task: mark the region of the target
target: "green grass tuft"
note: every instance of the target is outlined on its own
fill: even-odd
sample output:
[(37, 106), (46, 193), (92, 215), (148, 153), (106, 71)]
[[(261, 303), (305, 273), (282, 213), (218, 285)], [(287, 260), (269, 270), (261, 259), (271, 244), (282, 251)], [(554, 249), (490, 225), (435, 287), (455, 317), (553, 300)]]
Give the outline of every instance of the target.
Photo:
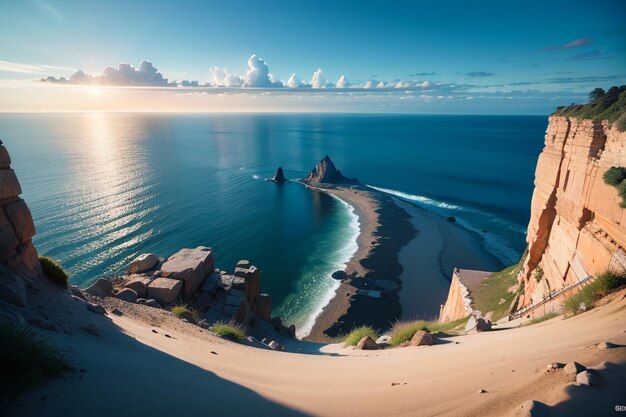
[(66, 288), (68, 281), (68, 276), (61, 265), (55, 261), (51, 258), (46, 256), (40, 256), (39, 259), (42, 269), (45, 275), (54, 282)]
[[(520, 269), (520, 263), (507, 268), (499, 272), (494, 273), (482, 281), (472, 293), (471, 295), (473, 302), (472, 307), (486, 314), (493, 311), (491, 320), (495, 322), (506, 315), (516, 294), (507, 292), (509, 288), (518, 283), (517, 277)], [(506, 300), (501, 303), (502, 299)]]
[(27, 326), (8, 322), (0, 322), (0, 414), (6, 402), (12, 400), (14, 396), (31, 387), (43, 379), (61, 376), (62, 372), (71, 370), (71, 368), (51, 345), (42, 339)]
[(432, 333), (441, 333), (452, 332), (461, 328), (467, 323), (469, 317), (465, 317), (457, 320), (445, 323), (440, 323), (436, 321), (426, 321), (422, 320), (408, 321), (399, 321), (394, 324), (390, 332), (391, 337), (390, 344), (393, 346), (397, 346), (406, 341), (410, 341), (418, 330), (423, 330)]
[(240, 324), (231, 321), (230, 323), (219, 322), (213, 325), (210, 329), (212, 331), (222, 338), (237, 342), (242, 341), (246, 336), (246, 331), (244, 327)]
[(540, 317), (534, 318), (524, 323), (524, 325), (529, 325), (536, 324), (549, 320), (558, 316), (559, 314), (555, 312), (550, 312)]
[(626, 285), (626, 276), (609, 271), (600, 274), (588, 283), (576, 294), (569, 298), (565, 302), (565, 310), (567, 314), (575, 315), (588, 309), (592, 308), (595, 302), (604, 296)]
[(186, 305), (179, 305), (172, 308), (171, 307), (171, 312), (178, 318), (182, 318), (187, 314), (191, 314), (195, 319), (196, 313), (193, 309), (191, 309)]
[(366, 336), (370, 336), (372, 339), (376, 340), (379, 336), (378, 332), (374, 328), (370, 326), (362, 326), (352, 330), (346, 337), (345, 335), (344, 344), (346, 346), (356, 346), (361, 339)]

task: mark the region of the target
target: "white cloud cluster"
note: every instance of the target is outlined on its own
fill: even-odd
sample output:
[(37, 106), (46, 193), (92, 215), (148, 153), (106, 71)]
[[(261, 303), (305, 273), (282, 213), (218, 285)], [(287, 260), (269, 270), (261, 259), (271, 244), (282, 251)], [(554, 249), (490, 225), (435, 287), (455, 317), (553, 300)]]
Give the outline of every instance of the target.
[(211, 85), (218, 87), (239, 87), (243, 86), (244, 82), (243, 78), (239, 76), (234, 74), (230, 74), (227, 70), (216, 66), (212, 66), (210, 70), (211, 76)]
[(245, 74), (243, 87), (269, 87), (271, 84), (269, 77), (269, 69), (267, 65), (264, 60), (256, 56), (254, 53), (248, 60), (248, 69)]
[(142, 61), (138, 68), (131, 65), (123, 63), (119, 65), (117, 69), (110, 67), (105, 68), (102, 75), (98, 76), (94, 76), (86, 73), (80, 70), (76, 72), (67, 80), (63, 77), (59, 78), (47, 77), (44, 81), (55, 83), (84, 84), (93, 84), (117, 86), (168, 86), (172, 85), (154, 66), (150, 61)]
[[(248, 70), (242, 75), (231, 73), (226, 69), (216, 66), (210, 68), (210, 81), (201, 87), (239, 88), (278, 88), (301, 89), (329, 89), (333, 88), (359, 90), (379, 89), (398, 90), (421, 90), (436, 86), (428, 81), (405, 81), (397, 80), (388, 82), (372, 79), (365, 81), (349, 82), (345, 75), (341, 75), (336, 84), (326, 81), (321, 68), (314, 71), (309, 81), (300, 81), (294, 72), (285, 82), (276, 79), (263, 59), (254, 54), (247, 61)], [(42, 80), (54, 83), (61, 83), (85, 85), (148, 86), (167, 86), (200, 87), (197, 81), (168, 82), (150, 61), (142, 61), (138, 68), (128, 64), (120, 64), (117, 69), (110, 67), (105, 68), (103, 74), (94, 76), (77, 70), (69, 79), (49, 77)], [(30, 67), (16, 68), (22, 71), (36, 71)], [(0, 71), (4, 66), (0, 65)]]
[(322, 71), (319, 67), (313, 74), (311, 79), (310, 82), (312, 88), (322, 88), (326, 87), (325, 79), (322, 75)]
[(336, 85), (337, 88), (347, 88), (351, 85), (345, 76), (346, 75), (341, 75), (341, 76), (337, 82)]

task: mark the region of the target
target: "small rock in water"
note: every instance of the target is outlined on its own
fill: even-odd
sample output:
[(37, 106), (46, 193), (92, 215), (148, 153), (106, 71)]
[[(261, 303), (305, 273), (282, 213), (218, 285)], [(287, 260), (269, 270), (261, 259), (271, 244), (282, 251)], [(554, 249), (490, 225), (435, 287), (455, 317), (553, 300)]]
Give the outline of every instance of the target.
[(84, 329), (86, 332), (91, 334), (95, 336), (100, 336), (100, 330), (96, 325), (92, 324), (88, 324)]

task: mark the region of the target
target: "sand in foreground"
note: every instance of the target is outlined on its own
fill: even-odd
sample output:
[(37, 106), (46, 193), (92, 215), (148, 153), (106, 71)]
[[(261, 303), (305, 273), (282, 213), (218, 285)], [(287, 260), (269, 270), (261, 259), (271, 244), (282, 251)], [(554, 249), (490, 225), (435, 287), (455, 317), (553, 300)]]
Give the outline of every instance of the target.
[[(72, 358), (78, 371), (65, 378), (53, 380), (23, 398), (9, 416), (146, 416), (199, 415), (230, 416), (357, 416), (503, 416), (523, 401), (533, 399), (555, 406), (556, 415), (609, 415), (617, 404), (626, 404), (626, 332), (626, 298), (624, 289), (614, 302), (566, 320), (559, 317), (537, 325), (448, 338), (445, 344), (374, 351), (356, 351), (336, 345), (321, 346), (307, 342), (295, 342), (291, 349), (309, 350), (318, 354), (283, 353), (252, 348), (222, 340), (195, 326), (181, 322), (168, 312), (113, 300), (125, 316), (109, 318), (75, 310), (73, 319), (96, 322), (103, 331), (99, 338), (77, 329), (72, 335), (44, 332), (46, 336)], [(608, 360), (608, 371), (601, 371), (603, 387), (574, 387), (563, 371), (547, 373), (544, 366), (555, 361), (566, 363), (575, 360), (589, 367)], [(621, 346), (608, 350), (598, 350), (594, 345), (602, 341), (610, 341)], [(59, 305), (58, 317), (64, 317), (70, 305)]]

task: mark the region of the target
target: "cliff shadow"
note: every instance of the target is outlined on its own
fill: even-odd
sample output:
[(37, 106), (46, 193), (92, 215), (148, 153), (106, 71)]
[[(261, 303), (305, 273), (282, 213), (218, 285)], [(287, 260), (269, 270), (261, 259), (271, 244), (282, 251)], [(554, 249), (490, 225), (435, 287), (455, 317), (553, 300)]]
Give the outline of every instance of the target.
[[(101, 315), (94, 320), (103, 334), (99, 337), (87, 334), (70, 335), (45, 332), (46, 338), (59, 348), (65, 351), (68, 359), (76, 369), (63, 377), (47, 381), (42, 385), (19, 398), (7, 411), (8, 416), (38, 416), (59, 417), (88, 416), (92, 417), (133, 416), (171, 417), (181, 415), (243, 416), (251, 415), (305, 417), (309, 415), (272, 401), (245, 387), (222, 378), (214, 373), (139, 342)], [(228, 345), (214, 345), (214, 351), (207, 350), (205, 354), (216, 361), (220, 361), (220, 350), (228, 349)], [(161, 332), (165, 343), (172, 343), (173, 338), (168, 338)]]

